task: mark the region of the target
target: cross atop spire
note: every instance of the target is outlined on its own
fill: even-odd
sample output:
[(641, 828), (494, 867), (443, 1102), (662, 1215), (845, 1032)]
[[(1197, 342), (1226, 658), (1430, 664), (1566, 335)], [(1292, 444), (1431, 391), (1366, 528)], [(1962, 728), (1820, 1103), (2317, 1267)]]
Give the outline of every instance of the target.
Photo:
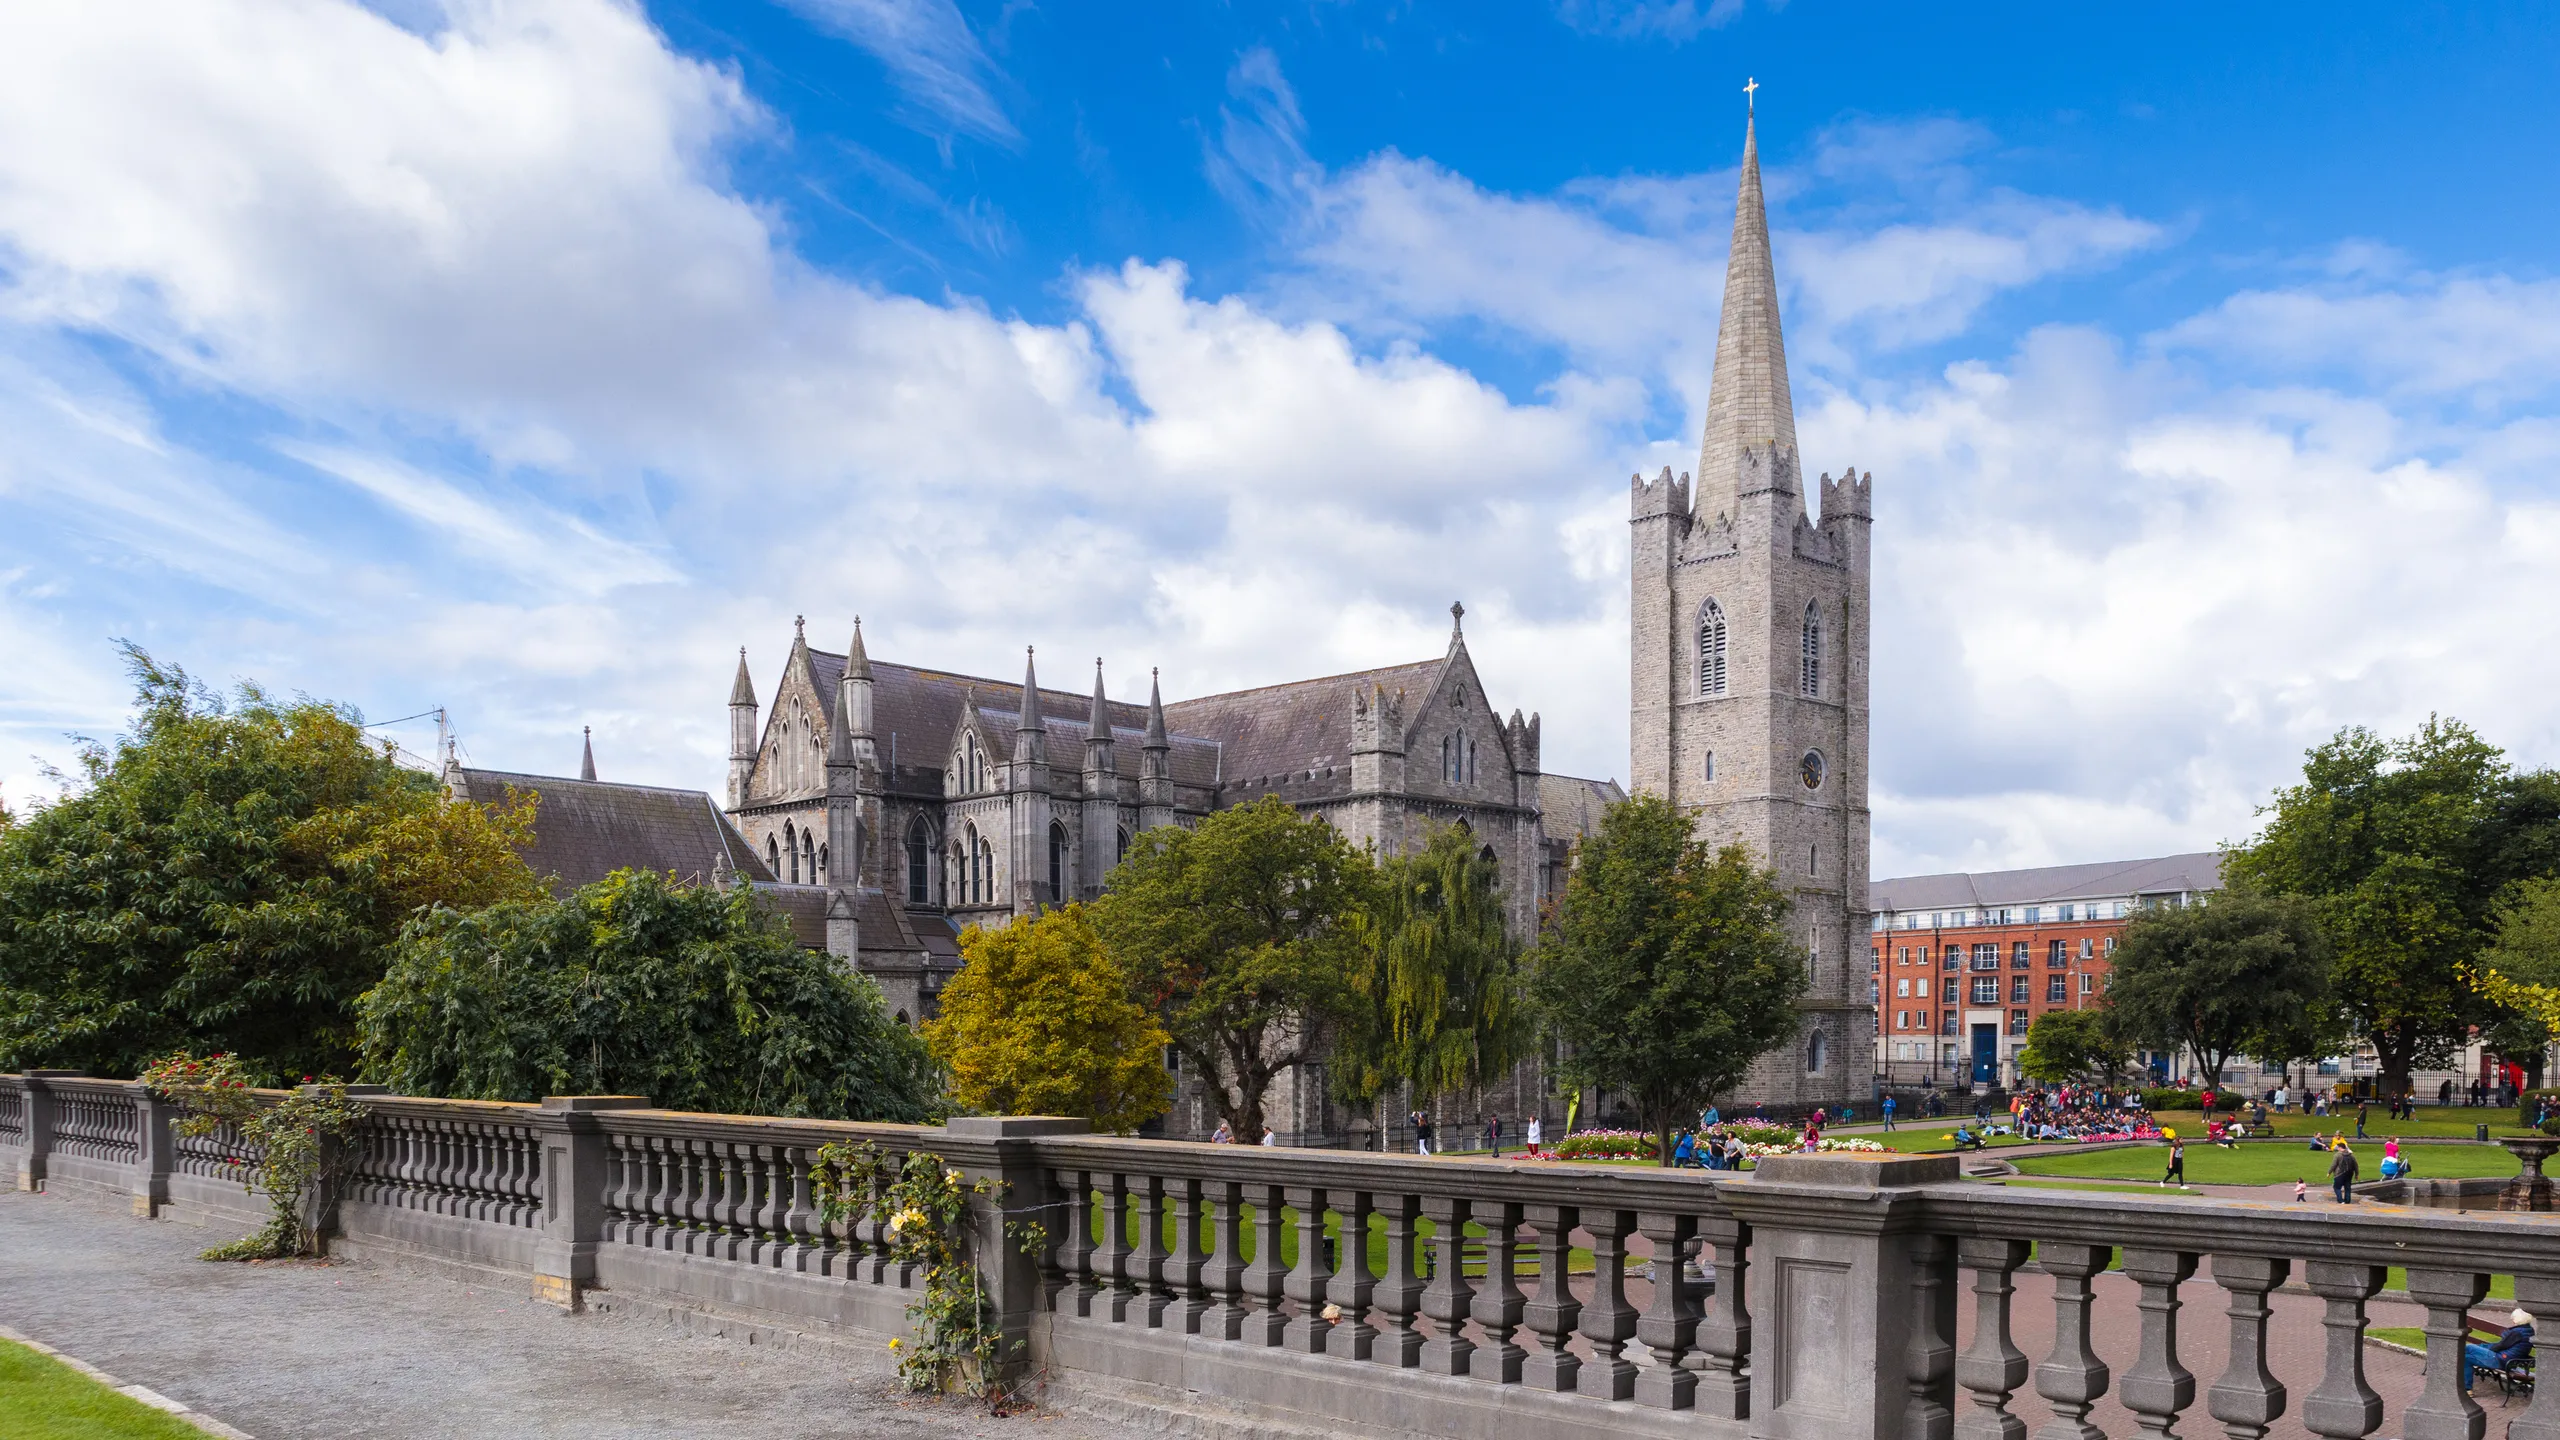
[(1743, 89), (1746, 96), (1747, 116), (1756, 115), (1756, 90), (1758, 86), (1755, 78), (1747, 77), (1747, 82)]
[(1741, 489), (1745, 451), (1766, 451), (1772, 444), (1793, 453), (1797, 443), (1756, 142), (1756, 121), (1747, 121), (1736, 213), (1695, 492), (1697, 512), (1703, 516), (1733, 513)]
[(1453, 620), (1453, 642), (1462, 635), (1462, 626), (1464, 611), (1463, 602), (1453, 602), (1450, 608)]

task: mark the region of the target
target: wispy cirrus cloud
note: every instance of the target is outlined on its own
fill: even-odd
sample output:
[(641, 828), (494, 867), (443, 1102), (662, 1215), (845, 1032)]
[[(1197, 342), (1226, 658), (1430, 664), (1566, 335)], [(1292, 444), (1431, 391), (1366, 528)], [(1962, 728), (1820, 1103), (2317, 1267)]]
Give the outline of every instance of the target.
[[(1721, 29), (1742, 16), (1748, 6), (1744, 0), (1636, 0), (1559, 0), (1555, 12), (1566, 25), (1584, 33), (1631, 39), (1663, 39), (1681, 43), (1711, 29)], [(1769, 0), (1765, 7), (1773, 12), (1784, 8), (1787, 0)]]
[(785, 6), (818, 26), (868, 51), (886, 67), (898, 89), (936, 125), (981, 139), (1010, 144), (1020, 141), (1020, 132), (992, 91), (1001, 75), (954, 0), (780, 0)]

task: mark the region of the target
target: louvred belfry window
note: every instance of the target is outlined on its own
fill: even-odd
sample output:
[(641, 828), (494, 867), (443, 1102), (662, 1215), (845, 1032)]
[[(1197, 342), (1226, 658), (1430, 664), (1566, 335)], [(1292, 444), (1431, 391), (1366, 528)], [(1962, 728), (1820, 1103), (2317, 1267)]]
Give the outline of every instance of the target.
[(1703, 607), (1699, 630), (1700, 695), (1723, 695), (1727, 688), (1727, 630), (1725, 618), (1717, 602), (1710, 598)]
[(1801, 685), (1802, 693), (1808, 696), (1818, 696), (1821, 692), (1820, 623), (1818, 608), (1809, 604), (1803, 621)]

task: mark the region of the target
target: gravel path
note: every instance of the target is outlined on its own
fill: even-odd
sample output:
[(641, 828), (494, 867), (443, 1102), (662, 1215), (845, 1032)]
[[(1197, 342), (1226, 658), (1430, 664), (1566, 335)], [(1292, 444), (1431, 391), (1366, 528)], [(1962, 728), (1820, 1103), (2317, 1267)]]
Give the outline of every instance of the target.
[(264, 1440), (352, 1440), (356, 1437), (561, 1437), (693, 1434), (736, 1440), (895, 1435), (907, 1440), (986, 1436), (1097, 1440), (1123, 1432), (1091, 1419), (1047, 1413), (999, 1421), (967, 1406), (909, 1398), (892, 1389), (890, 1363), (847, 1345), (787, 1352), (686, 1335), (648, 1318), (566, 1314), (527, 1299), (520, 1290), (470, 1286), (362, 1264), (211, 1264), (193, 1256), (225, 1234), (135, 1219), (110, 1202), (61, 1195), (0, 1193), (0, 1322), (121, 1377), (160, 1392)]

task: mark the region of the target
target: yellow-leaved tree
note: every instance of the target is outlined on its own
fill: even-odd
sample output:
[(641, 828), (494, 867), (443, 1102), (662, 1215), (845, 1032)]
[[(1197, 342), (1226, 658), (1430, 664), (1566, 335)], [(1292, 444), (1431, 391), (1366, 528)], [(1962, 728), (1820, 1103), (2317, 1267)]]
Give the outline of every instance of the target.
[(941, 995), (941, 1014), (922, 1029), (929, 1048), (951, 1074), (950, 1098), (968, 1110), (1003, 1115), (1067, 1115), (1087, 1117), (1101, 1132), (1126, 1133), (1168, 1108), (1173, 1084), (1162, 1058), (1171, 1038), (1152, 1014), (1132, 997), (1127, 977), (1108, 951), (1081, 904), (1021, 919), (997, 929), (971, 928), (961, 939), (966, 964)]

